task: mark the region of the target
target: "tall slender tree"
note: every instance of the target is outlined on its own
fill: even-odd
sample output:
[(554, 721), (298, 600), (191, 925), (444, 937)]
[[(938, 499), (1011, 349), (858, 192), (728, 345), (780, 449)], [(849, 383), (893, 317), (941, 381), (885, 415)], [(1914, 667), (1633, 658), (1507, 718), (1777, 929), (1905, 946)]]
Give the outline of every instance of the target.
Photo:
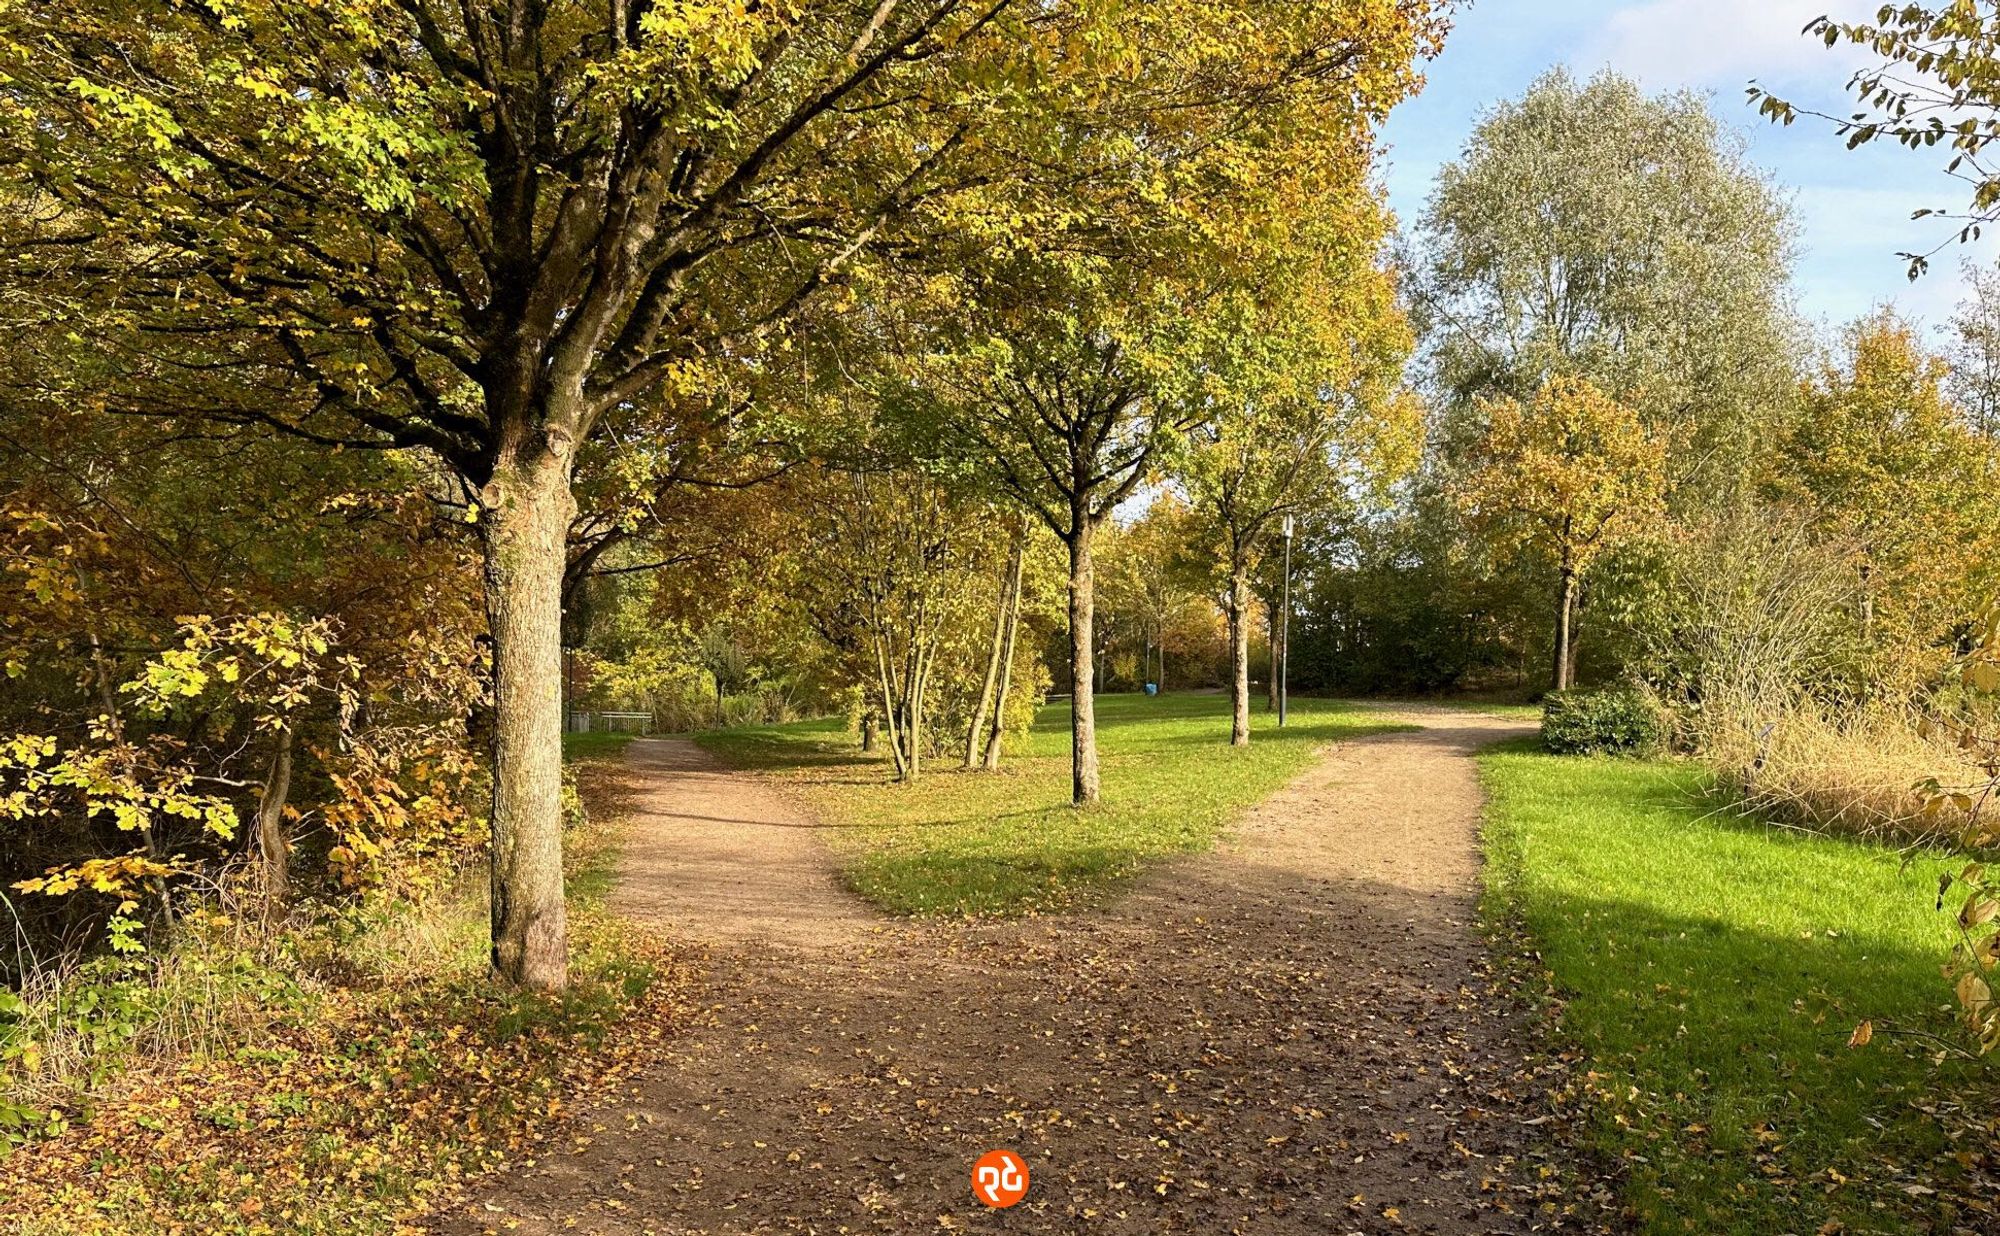
[(1555, 378), (1526, 405), (1511, 399), (1482, 405), (1488, 422), (1477, 449), (1476, 464), (1463, 474), (1457, 496), (1471, 522), (1503, 546), (1539, 548), (1554, 560), (1557, 582), (1550, 688), (1559, 692), (1572, 686), (1574, 621), (1579, 587), (1593, 564), (1612, 548), (1644, 531), (1659, 511), (1666, 487), (1664, 440), (1648, 432), (1635, 410), (1611, 398), (1581, 378)]
[[(1233, 746), (1250, 743), (1249, 661), (1253, 573), (1270, 533), (1288, 516), (1312, 506), (1333, 507), (1384, 489), (1386, 481), (1415, 465), (1422, 428), (1418, 404), (1402, 387), (1401, 372), (1412, 342), (1389, 274), (1375, 258), (1389, 222), (1361, 176), (1331, 178), (1300, 211), (1301, 222), (1236, 294), (1234, 324), (1208, 375), (1226, 407), (1198, 427), (1176, 473), (1211, 528), (1229, 634)], [(1273, 632), (1273, 653), (1281, 651), (1281, 622)]]
[(1687, 444), (1674, 477), (1676, 509), (1723, 502), (1750, 485), (1758, 452), (1781, 420), (1791, 395), (1795, 331), (1785, 296), (1794, 228), (1766, 173), (1744, 159), (1742, 139), (1719, 125), (1706, 100), (1691, 94), (1647, 95), (1635, 81), (1606, 72), (1584, 82), (1556, 69), (1484, 116), (1458, 160), (1441, 169), (1418, 233), (1423, 260), (1410, 292), (1427, 339), (1426, 359), (1440, 425), (1435, 436), (1446, 458), (1482, 426), (1476, 399), (1530, 399), (1550, 377), (1580, 376), (1635, 408), (1649, 426)]
[(924, 360), (910, 380), (942, 454), (1014, 496), (1060, 539), (1069, 557), (1069, 665), (1074, 803), (1089, 804), (1100, 796), (1094, 711), (1097, 659), (1093, 542), (1115, 509), (1169, 464), (1192, 428), (1233, 412), (1212, 375), (1243, 336), (1239, 326), (1255, 273), (1295, 245), (1299, 214), (1330, 186), (1343, 201), (1365, 193), (1368, 157), (1381, 116), (1414, 87), (1413, 60), (1433, 49), (1442, 31), (1429, 4), (1256, 6), (1252, 20), (1225, 19), (1133, 71), (1134, 88), (1105, 99), (1094, 120), (1066, 136), (1078, 162), (1106, 171), (1085, 181), (1034, 186), (1057, 196), (1037, 214), (1049, 230), (1029, 244), (973, 236), (947, 276), (924, 289), (933, 302), (907, 345)]

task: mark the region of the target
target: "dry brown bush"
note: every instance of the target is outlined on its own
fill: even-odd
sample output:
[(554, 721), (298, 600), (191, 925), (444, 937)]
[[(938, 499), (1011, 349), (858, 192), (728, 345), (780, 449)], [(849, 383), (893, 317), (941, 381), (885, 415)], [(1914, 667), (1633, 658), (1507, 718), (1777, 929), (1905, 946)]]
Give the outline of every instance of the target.
[(1695, 722), (1693, 741), (1719, 774), (1719, 790), (1753, 813), (1790, 825), (1890, 841), (1953, 841), (1965, 835), (1969, 822), (1966, 812), (1925, 787), (1934, 782), (1947, 788), (1976, 786), (1982, 779), (1980, 772), (1949, 738), (1933, 732), (1915, 706), (1886, 703), (1841, 707), (1802, 697), (1772, 705), (1739, 699), (1712, 701)]

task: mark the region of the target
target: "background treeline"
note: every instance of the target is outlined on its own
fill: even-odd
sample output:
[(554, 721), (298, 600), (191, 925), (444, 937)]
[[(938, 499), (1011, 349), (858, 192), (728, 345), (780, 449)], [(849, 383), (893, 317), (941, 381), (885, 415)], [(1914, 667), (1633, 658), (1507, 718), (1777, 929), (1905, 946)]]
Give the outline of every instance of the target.
[[(1276, 651), (1282, 516), (1295, 516), (1290, 672), (1294, 690), (1343, 694), (1475, 693), (1524, 700), (1571, 687), (1631, 686), (1644, 732), (1709, 757), (1761, 805), (1868, 828), (1943, 828), (1920, 784), (1972, 780), (1978, 768), (1919, 731), (1972, 703), (1949, 672), (1975, 645), (1996, 580), (1996, 279), (1971, 269), (1967, 301), (1950, 323), (1911, 323), (1886, 310), (1844, 325), (1812, 321), (1793, 300), (1791, 207), (1701, 97), (1649, 95), (1615, 75), (1580, 81), (1557, 71), (1485, 118), (1388, 265), (1394, 310), (1339, 319), (1355, 349), (1374, 348), (1376, 378), (1352, 371), (1347, 389), (1370, 416), (1342, 420), (1330, 385), (1306, 434), (1247, 415), (1225, 420), (1235, 439), (1189, 420), (1097, 536), (1092, 682), (1099, 690), (1234, 686), (1231, 608), (1239, 610), (1246, 678), (1269, 688)], [(927, 759), (962, 750), (1008, 620), (994, 608), (1021, 597), (1016, 684), (1030, 693), (1069, 688), (1063, 545), (979, 471), (935, 450), (939, 373), (862, 385), (881, 406), (853, 412), (846, 456), (820, 451), (794, 471), (740, 583), (626, 575), (595, 583), (625, 625), (579, 634), (592, 672), (587, 701), (651, 707), (672, 725), (764, 719), (831, 707), (848, 690), (857, 737), (899, 709), (862, 632), (881, 619), (893, 664), (920, 609), (938, 628), (919, 723)], [(890, 548), (929, 539), (955, 556), (894, 564)], [(1408, 357), (1403, 386), (1367, 387)], [(1245, 504), (1258, 466), (1274, 498)], [(928, 571), (937, 592), (895, 594)], [(717, 687), (746, 697), (716, 710)], [(1015, 543), (1025, 585), (1011, 590)]]

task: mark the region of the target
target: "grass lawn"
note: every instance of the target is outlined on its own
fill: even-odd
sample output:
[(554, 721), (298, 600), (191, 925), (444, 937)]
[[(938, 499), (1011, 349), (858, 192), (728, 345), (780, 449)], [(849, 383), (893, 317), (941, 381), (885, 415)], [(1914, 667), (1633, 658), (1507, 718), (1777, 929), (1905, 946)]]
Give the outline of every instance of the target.
[[(1989, 1115), (1998, 1094), (1993, 1067), (1950, 1059), (1938, 1065), (1928, 1042), (1890, 1029), (1953, 1036), (1947, 988), (1938, 971), (1950, 938), (1950, 915), (1932, 910), (1939, 872), (1957, 866), (1942, 855), (1905, 856), (1881, 847), (1708, 817), (1697, 771), (1673, 763), (1556, 758), (1515, 742), (1481, 757), (1489, 791), (1489, 911), (1514, 917), (1538, 947), (1560, 997), (1560, 1036), (1588, 1056), (1594, 1149), (1626, 1166), (1626, 1200), (1649, 1232), (1783, 1233), (1995, 1230), (1995, 1213), (1970, 1211), (1952, 1197), (1961, 1174), (1951, 1135), (1919, 1106), (1970, 1099)], [(1875, 1024), (1873, 1043), (1851, 1050), (1848, 1037), (1863, 1018)]]
[(1444, 708), (1495, 716), (1510, 720), (1539, 722), (1543, 715), (1543, 706), (1538, 703), (1495, 701), (1447, 697), (1437, 698), (1419, 698), (1406, 701), (1414, 706)]
[(566, 732), (562, 736), (564, 758), (571, 761), (607, 758), (619, 755), (635, 736), (631, 733), (594, 731), (584, 732)]
[(1088, 902), (1137, 871), (1147, 859), (1207, 848), (1233, 814), (1277, 789), (1309, 764), (1317, 747), (1329, 742), (1397, 728), (1349, 704), (1295, 698), (1284, 731), (1262, 711), (1253, 714), (1253, 743), (1247, 750), (1228, 747), (1228, 699), (1220, 695), (1100, 696), (1096, 702), (1104, 800), (1081, 813), (1070, 807), (1068, 703), (1046, 705), (1024, 744), (1016, 742), (999, 774), (960, 772), (949, 757), (936, 761), (915, 786), (892, 784), (885, 759), (861, 754), (837, 721), (821, 721), (703, 733), (696, 740), (735, 766), (778, 770), (800, 789), (831, 830), (847, 879), (859, 893), (894, 913), (1000, 915), (1058, 909)]

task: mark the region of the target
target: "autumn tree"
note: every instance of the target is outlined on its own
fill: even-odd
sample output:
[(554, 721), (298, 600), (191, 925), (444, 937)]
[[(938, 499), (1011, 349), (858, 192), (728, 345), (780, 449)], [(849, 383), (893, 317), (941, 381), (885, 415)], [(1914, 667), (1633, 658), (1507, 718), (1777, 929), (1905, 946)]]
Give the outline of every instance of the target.
[(1581, 82), (1559, 68), (1485, 114), (1458, 159), (1442, 168), (1419, 227), (1420, 272), (1410, 291), (1426, 339), (1426, 370), (1435, 390), (1441, 448), (1448, 454), (1482, 422), (1471, 401), (1481, 398), (1529, 399), (1551, 376), (1578, 375), (1633, 406), (1650, 428), (1670, 434), (1688, 448), (1674, 470), (1676, 508), (1719, 501), (1749, 485), (1756, 457), (1790, 396), (1795, 332), (1786, 302), (1794, 225), (1767, 175), (1745, 160), (1742, 139), (1721, 126), (1702, 97), (1692, 94), (1648, 95), (1631, 80), (1607, 72)]
[(1140, 641), (1138, 669), (1140, 680), (1155, 682), (1164, 692), (1171, 681), (1202, 682), (1212, 672), (1215, 616), (1211, 590), (1213, 561), (1206, 551), (1207, 526), (1182, 496), (1169, 488), (1153, 497), (1142, 514), (1120, 527), (1106, 545), (1101, 564), (1105, 606), (1128, 615)]
[(1571, 686), (1573, 625), (1578, 583), (1602, 555), (1642, 531), (1658, 509), (1665, 493), (1665, 445), (1645, 429), (1636, 412), (1580, 378), (1551, 378), (1528, 404), (1509, 399), (1483, 403), (1486, 426), (1476, 448), (1475, 463), (1458, 479), (1457, 498), (1469, 521), (1505, 548), (1537, 548), (1552, 557), (1557, 573), (1551, 689), (1561, 691)]
[[(1233, 746), (1248, 746), (1252, 577), (1269, 536), (1286, 518), (1314, 505), (1337, 506), (1413, 467), (1422, 430), (1418, 405), (1401, 387), (1401, 370), (1411, 342), (1390, 277), (1373, 256), (1386, 231), (1386, 217), (1371, 195), (1353, 191), (1343, 199), (1335, 191), (1301, 206), (1302, 223), (1252, 284), (1229, 344), (1207, 374), (1214, 387), (1201, 393), (1223, 409), (1196, 429), (1177, 469), (1178, 478), (1211, 526), (1219, 552), (1224, 612), (1228, 622)], [(1359, 185), (1366, 179), (1342, 177), (1333, 185)]]
[(1326, 184), (1347, 195), (1361, 183), (1376, 123), (1415, 85), (1411, 61), (1432, 49), (1441, 31), (1429, 5), (1259, 7), (1256, 22), (1205, 19), (1135, 72), (1135, 89), (1098, 99), (1096, 119), (1070, 137), (1079, 158), (1110, 171), (1084, 184), (1062, 185), (1034, 244), (974, 244), (946, 280), (925, 287), (938, 309), (910, 341), (927, 363), (911, 379), (917, 406), (955, 466), (980, 471), (1034, 514), (1065, 546), (1070, 562), (1069, 665), (1074, 803), (1091, 803), (1101, 795), (1094, 722), (1095, 534), (1198, 425), (1233, 411), (1207, 395), (1204, 376), (1237, 333), (1237, 308), (1222, 296), (1289, 241), (1289, 221)]
[(1011, 536), (994, 611), (992, 632), (983, 680), (967, 729), (963, 767), (997, 766), (1006, 705), (1024, 595), (1027, 551), (1025, 530), (1016, 530)]
[(1020, 7), (998, 0), (816, 0), (807, 4), (682, 6), (518, 0), (482, 6), (348, 0), (305, 6), (261, 0), (0, 8), (0, 145), (7, 147), (5, 278), (34, 289), (106, 355), (105, 381), (85, 390), (48, 363), (13, 378), (122, 412), (272, 429), (336, 449), (426, 451), (449, 469), (480, 529), (494, 670), (493, 967), (507, 981), (561, 988), (566, 974), (559, 798), (560, 604), (576, 467), (599, 443), (644, 441), (665, 409), (755, 382), (747, 358), (852, 266), (919, 247), (914, 232), (950, 212), (955, 192), (996, 181), (1009, 147), (1064, 124), (1062, 92), (1035, 90), (1071, 71), (1098, 83), (1166, 32), (1149, 18), (1116, 24), (1090, 4)]
[(1839, 356), (1806, 381), (1799, 418), (1778, 447), (1765, 488), (1775, 501), (1806, 504), (1825, 541), (1850, 546), (1859, 602), (1853, 617), (1861, 640), (1876, 657), (1872, 675), (1878, 687), (1910, 689), (1936, 677), (1956, 629), (1974, 619), (1997, 580), (1994, 485), (2000, 478), (2000, 451), (1972, 428), (1946, 394), (1947, 369), (1942, 359), (1923, 348), (1911, 324), (1885, 313), (1849, 327)]
[(1949, 344), (1946, 384), (1950, 396), (1974, 431), (1989, 437), (2000, 436), (2000, 267), (1984, 266), (1964, 262), (1961, 271), (1966, 289), (1949, 322)]
[[(6, 512), (0, 587), (0, 730), (35, 762), (10, 762), (0, 779), (25, 795), (0, 815), (0, 867), (48, 892), (73, 886), (59, 874), (98, 859), (145, 864), (144, 896), (114, 919), (168, 921), (186, 904), (188, 879), (248, 894), (267, 920), (288, 915), (294, 891), (320, 895), (381, 884), (407, 889), (435, 875), (433, 861), (479, 840), (464, 716), (476, 691), (474, 563), (465, 527), (427, 499), (422, 471), (398, 460), (356, 453), (329, 459), (300, 441), (233, 442), (82, 408), (0, 402), (0, 501)], [(29, 924), (102, 922), (101, 907), (41, 896), (16, 903)], [(124, 892), (114, 881), (91, 881), (93, 889)]]
[(917, 780), (936, 730), (931, 708), (952, 643), (974, 645), (972, 616), (980, 612), (991, 577), (981, 566), (995, 545), (991, 525), (965, 498), (931, 478), (907, 472), (828, 470), (802, 494), (806, 503), (788, 581), (829, 643), (849, 657), (853, 675), (875, 699), (885, 726), (898, 780)]

